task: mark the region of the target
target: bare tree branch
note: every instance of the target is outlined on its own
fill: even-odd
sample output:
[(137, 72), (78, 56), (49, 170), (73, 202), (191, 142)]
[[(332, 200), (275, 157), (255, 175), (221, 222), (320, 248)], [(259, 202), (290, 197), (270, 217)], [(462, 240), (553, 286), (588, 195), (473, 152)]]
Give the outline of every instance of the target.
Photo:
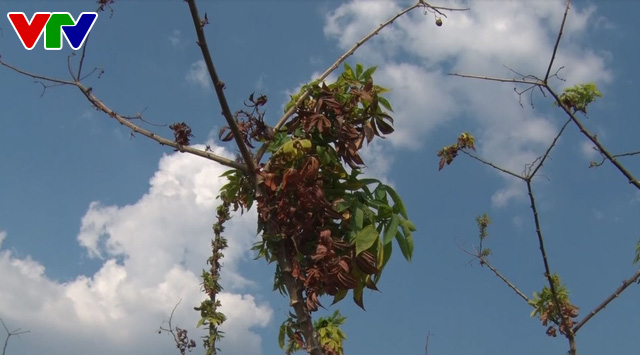
[(560, 28), (553, 51), (543, 82), (544, 81), (545, 86), (548, 82), (549, 76), (556, 56), (559, 45), (563, 32), (566, 20), (570, 7), (570, 0), (567, 0), (567, 2), (562, 22)]
[(490, 263), (486, 257), (481, 254), (482, 248), (478, 251), (473, 252), (469, 251), (458, 245), (459, 248), (464, 252), (472, 256), (480, 261), (480, 265), (483, 266), (485, 265), (499, 278), (510, 288), (519, 296), (528, 303), (530, 299), (521, 291), (520, 291), (518, 287), (508, 279), (501, 273)]
[(524, 177), (518, 174), (512, 172), (506, 169), (500, 167), (475, 155), (468, 152), (468, 151), (464, 150), (460, 150), (461, 152), (474, 159), (482, 163), (502, 172), (508, 175), (510, 175), (521, 180), (522, 180), (526, 179)]
[(2, 355), (5, 355), (9, 340), (11, 336), (18, 336), (18, 337), (23, 334), (30, 333), (30, 331), (29, 330), (23, 331), (19, 328), (15, 330), (11, 331), (8, 328), (2, 319), (0, 317), (0, 322), (3, 326), (7, 334), (7, 335), (4, 342), (3, 348)]
[(532, 80), (517, 79), (507, 78), (492, 77), (475, 75), (465, 74), (453, 73), (449, 73), (450, 76), (455, 76), (465, 78), (477, 79), (482, 80), (502, 82), (509, 83), (515, 83), (531, 85), (540, 86), (544, 86), (543, 82), (539, 80), (534, 81)]
[(615, 299), (629, 286), (633, 283), (640, 279), (640, 268), (630, 278), (623, 281), (621, 286), (620, 286), (609, 296), (600, 304), (596, 307), (580, 321), (574, 326), (573, 331), (575, 333), (577, 333), (583, 325), (587, 323), (591, 318), (606, 307), (609, 303)]
[(224, 91), (225, 85), (219, 77), (216, 71), (204, 32), (204, 26), (209, 22), (199, 16), (197, 6), (194, 0), (187, 0), (198, 39), (197, 43), (200, 48), (212, 82), (225, 119), (232, 132), (238, 148), (247, 167), (248, 175), (251, 180), (255, 183), (256, 179), (255, 170), (256, 172), (256, 166), (252, 155), (244, 141), (242, 134), (230, 110)]
[(519, 296), (528, 303), (530, 299), (502, 274), (494, 267), (489, 262), (485, 257), (481, 256), (476, 256), (479, 258), (483, 265), (485, 265), (498, 277), (509, 287)]
[(65, 85), (69, 85), (76, 86), (74, 81), (65, 80), (41, 75), (34, 74), (23, 70), (8, 63), (1, 59), (0, 60), (0, 64), (18, 73), (32, 78), (41, 80), (54, 83)]
[(181, 145), (172, 140), (167, 139), (136, 125), (121, 115), (112, 110), (93, 94), (92, 88), (88, 88), (78, 82), (75, 84), (90, 102), (99, 110), (105, 113), (109, 116), (115, 119), (121, 124), (126, 126), (134, 132), (141, 134), (156, 141), (162, 145), (170, 146), (182, 152), (187, 152), (216, 162), (225, 166), (246, 171), (247, 167), (243, 164), (227, 158), (222, 157), (204, 150), (197, 149), (190, 146)]
[[(69, 81), (36, 74), (26, 71), (7, 63), (0, 58), (0, 64), (22, 75), (47, 82), (54, 83), (54, 85), (68, 85), (77, 87), (92, 104), (99, 110), (105, 113), (116, 120), (121, 124), (126, 126), (134, 132), (141, 134), (156, 141), (162, 145), (170, 146), (182, 152), (187, 152), (216, 162), (229, 167), (246, 171), (248, 167), (243, 164), (227, 158), (222, 157), (204, 150), (197, 149), (189, 146), (181, 145), (172, 140), (167, 139), (157, 134), (147, 130), (131, 122), (131, 120), (117, 113), (104, 104), (101, 100), (94, 95), (92, 88), (86, 87), (78, 81)], [(49, 86), (42, 84), (45, 88)]]
[(543, 165), (546, 159), (548, 158), (549, 154), (556, 144), (558, 140), (563, 133), (566, 128), (571, 121), (569, 118), (561, 128), (557, 135), (556, 136), (553, 140), (551, 144), (546, 151), (539, 161), (539, 162), (533, 170), (528, 176), (528, 178), (533, 178), (535, 175)]

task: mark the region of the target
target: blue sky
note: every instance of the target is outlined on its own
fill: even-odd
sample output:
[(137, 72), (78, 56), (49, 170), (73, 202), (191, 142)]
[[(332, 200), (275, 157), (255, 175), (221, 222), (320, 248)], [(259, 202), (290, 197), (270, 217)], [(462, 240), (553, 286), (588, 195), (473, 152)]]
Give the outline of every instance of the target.
[[(563, 0), (437, 2), (441, 5), (470, 6), (471, 12), (451, 14), (439, 28), (418, 9), (362, 47), (350, 61), (379, 66), (374, 79), (393, 90), (388, 97), (395, 109), (396, 133), (367, 150), (368, 172), (396, 185), (416, 226), (414, 260), (407, 264), (398, 253), (387, 267), (379, 286), (381, 293), (365, 294), (366, 313), (346, 299), (338, 307), (348, 317), (346, 354), (423, 354), (426, 334), (431, 331), (429, 354), (563, 354), (568, 348), (564, 338), (548, 338), (538, 320), (529, 318), (530, 308), (486, 269), (473, 262), (458, 246), (470, 248), (478, 241), (475, 217), (487, 211), (493, 221), (487, 243), (494, 253), (490, 260), (529, 296), (544, 286), (543, 270), (524, 186), (462, 156), (438, 173), (436, 152), (466, 130), (476, 135), (478, 154), (517, 173), (542, 153), (567, 117), (537, 92), (534, 96), (535, 109), (520, 106), (512, 85), (475, 81), (447, 76), (450, 71), (509, 77), (506, 67), (543, 77), (564, 8)], [(28, 329), (32, 332), (11, 340), (7, 353), (175, 354), (170, 337), (154, 333), (179, 299), (183, 299), (174, 320), (194, 336), (197, 313), (191, 310), (202, 298), (197, 277), (206, 260), (222, 166), (163, 147), (141, 136), (131, 137), (128, 130), (93, 109), (79, 91), (65, 87), (49, 88), (41, 98), (42, 86), (3, 67), (0, 71), (0, 278), (0, 317), (12, 328)], [(319, 74), (357, 40), (406, 4), (401, 1), (317, 1), (200, 1), (200, 9), (212, 22), (205, 29), (233, 111), (252, 92), (268, 94), (267, 119), (274, 123), (291, 93)], [(113, 17), (103, 12), (92, 29), (85, 68), (104, 67), (103, 77), (86, 79), (96, 95), (117, 112), (132, 115), (142, 111), (148, 122), (163, 124), (185, 121), (193, 128), (195, 144), (211, 144), (221, 155), (235, 155), (234, 146), (216, 141), (217, 133), (223, 122), (215, 95), (204, 74), (187, 5), (180, 1), (116, 2)], [(633, 251), (639, 235), (640, 194), (609, 164), (589, 170), (589, 161), (597, 157), (577, 128), (569, 126), (535, 184), (551, 266), (566, 282), (583, 317), (634, 272)], [(605, 96), (591, 106), (585, 123), (614, 154), (638, 149), (636, 134), (640, 128), (636, 109), (640, 53), (637, 43), (639, 2), (595, 1), (574, 1), (556, 63), (567, 82), (554, 81), (556, 88), (594, 80)], [(221, 298), (226, 316), (223, 354), (282, 354), (277, 345), (278, 326), (286, 318), (288, 300), (272, 292), (273, 265), (253, 260), (249, 248), (256, 239), (254, 210), (230, 222)], [(637, 354), (639, 293), (635, 285), (579, 331), (578, 343), (580, 354)], [(0, 18), (2, 59), (32, 72), (67, 78), (67, 46), (61, 51), (45, 51), (41, 40), (33, 51), (25, 51), (4, 14)], [(33, 1), (2, 1), (0, 12), (82, 12), (96, 9), (93, 1)], [(637, 159), (622, 160), (633, 173), (640, 169)], [(171, 136), (169, 128), (148, 126), (164, 136)]]

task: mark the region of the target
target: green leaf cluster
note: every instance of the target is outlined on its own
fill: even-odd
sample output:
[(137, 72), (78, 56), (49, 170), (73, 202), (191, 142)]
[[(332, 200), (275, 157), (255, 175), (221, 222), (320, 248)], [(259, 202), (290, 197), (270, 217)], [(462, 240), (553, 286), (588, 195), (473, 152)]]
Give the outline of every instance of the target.
[[(327, 317), (319, 317), (314, 323), (314, 328), (317, 332), (320, 345), (324, 348), (328, 348), (341, 355), (344, 353), (343, 346), (343, 341), (346, 340), (346, 334), (339, 328), (346, 322), (346, 317), (341, 315), (337, 309), (333, 314)], [(289, 312), (289, 317), (282, 323), (279, 330), (278, 343), (281, 349), (285, 350), (285, 354), (289, 355), (297, 351), (301, 350), (299, 343), (300, 338), (298, 318), (293, 314)]]
[[(375, 285), (379, 280), (385, 267), (391, 256), (393, 249), (393, 243), (394, 239), (403, 256), (407, 261), (411, 261), (414, 245), (412, 233), (416, 231), (415, 225), (410, 221), (404, 204), (398, 193), (390, 186), (371, 178), (357, 178), (358, 171), (352, 171), (347, 180), (343, 184), (344, 188), (351, 191), (343, 196), (342, 200), (336, 204), (336, 211), (343, 214), (346, 218), (343, 227), (344, 232), (349, 242), (355, 244), (356, 256), (367, 250), (378, 258), (378, 272), (372, 275), (359, 274), (358, 285), (353, 291), (353, 297), (356, 304), (363, 308), (363, 291), (365, 287), (376, 290)], [(346, 291), (337, 294), (334, 298), (334, 305), (347, 295)]]
[[(531, 313), (531, 317), (541, 316), (546, 313), (549, 308), (549, 306), (554, 304), (553, 294), (550, 289), (546, 284), (541, 292), (534, 292), (532, 298), (528, 303), (535, 308)], [(555, 274), (551, 276), (558, 300), (561, 305), (570, 304), (569, 299), (569, 292), (565, 285), (562, 283), (559, 275)], [(560, 324), (562, 318), (558, 313), (555, 307), (552, 307), (552, 312), (548, 318), (557, 324)]]
[[(569, 88), (565, 88), (563, 93), (559, 97), (560, 103), (569, 109), (573, 110), (574, 113), (579, 111), (580, 112), (587, 113), (587, 106), (598, 98), (603, 96), (597, 88), (595, 83), (591, 82), (584, 84), (579, 84)], [(554, 105), (558, 106), (557, 100)]]

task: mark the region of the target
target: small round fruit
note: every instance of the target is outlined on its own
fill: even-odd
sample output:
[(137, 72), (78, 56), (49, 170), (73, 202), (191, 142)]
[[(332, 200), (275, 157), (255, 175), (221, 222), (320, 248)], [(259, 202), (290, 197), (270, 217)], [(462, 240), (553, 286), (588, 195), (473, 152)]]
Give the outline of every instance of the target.
[(441, 18), (437, 18), (436, 20), (436, 24), (438, 27), (442, 26), (443, 22)]

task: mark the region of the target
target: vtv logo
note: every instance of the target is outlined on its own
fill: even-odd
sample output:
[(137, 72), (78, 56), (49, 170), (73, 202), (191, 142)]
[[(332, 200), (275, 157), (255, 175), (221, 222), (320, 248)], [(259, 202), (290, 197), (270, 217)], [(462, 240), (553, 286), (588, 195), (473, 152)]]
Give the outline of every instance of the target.
[(7, 16), (23, 45), (28, 50), (33, 49), (44, 31), (45, 35), (45, 41), (44, 48), (47, 50), (60, 50), (62, 47), (62, 40), (63, 34), (72, 49), (77, 50), (82, 47), (88, 35), (98, 16), (96, 12), (84, 12), (79, 16), (76, 22), (69, 13), (59, 12), (39, 12), (35, 13), (29, 22), (26, 16), (23, 12), (9, 12)]

